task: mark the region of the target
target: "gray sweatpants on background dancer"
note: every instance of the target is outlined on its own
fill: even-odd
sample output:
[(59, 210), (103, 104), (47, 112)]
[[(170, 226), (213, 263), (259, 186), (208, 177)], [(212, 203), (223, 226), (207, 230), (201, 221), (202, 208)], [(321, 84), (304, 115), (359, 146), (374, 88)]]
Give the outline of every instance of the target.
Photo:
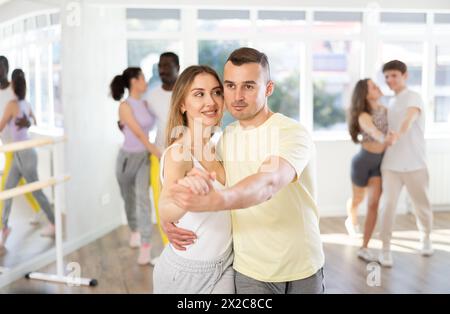
[[(16, 187), (23, 176), (27, 183), (38, 181), (37, 164), (37, 153), (35, 149), (27, 149), (20, 151), (14, 153), (13, 163), (6, 182), (5, 189), (11, 189)], [(42, 190), (31, 192), (50, 222), (54, 225), (54, 215), (49, 202)], [(7, 227), (12, 205), (12, 198), (5, 200), (4, 205), (4, 210), (2, 220), (3, 226)]]
[(121, 194), (125, 204), (125, 209), (129, 227), (134, 232), (139, 231), (141, 236), (142, 243), (150, 243), (152, 228), (150, 213), (150, 199), (149, 195), (150, 177), (150, 165), (149, 154), (147, 151), (135, 153), (120, 150), (117, 160), (116, 169), (116, 175), (120, 188)]

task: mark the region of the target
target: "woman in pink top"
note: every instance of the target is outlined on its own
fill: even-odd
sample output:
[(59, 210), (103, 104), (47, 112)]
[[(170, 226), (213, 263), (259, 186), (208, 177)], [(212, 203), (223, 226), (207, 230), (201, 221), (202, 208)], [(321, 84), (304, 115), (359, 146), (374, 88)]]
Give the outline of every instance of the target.
[[(140, 247), (140, 251), (137, 264), (144, 265), (151, 263), (150, 252), (150, 241), (152, 230), (152, 225), (150, 215), (149, 183), (150, 179), (149, 175), (150, 163), (149, 154), (153, 154), (159, 158), (161, 153), (158, 148), (149, 142), (148, 135), (156, 120), (154, 115), (150, 112), (142, 96), (148, 88), (141, 68), (129, 67), (122, 74), (115, 76), (110, 85), (111, 93), (114, 100), (121, 101), (119, 109), (119, 125), (123, 126), (124, 142), (117, 158), (116, 175), (125, 207), (128, 223), (132, 232), (129, 243), (132, 248)], [(121, 102), (125, 92), (125, 88), (129, 90), (128, 97)]]
[[(28, 128), (24, 128), (16, 125), (16, 120), (21, 118), (28, 120), (33, 120), (36, 124), (36, 120), (31, 109), (31, 105), (25, 100), (26, 92), (26, 83), (24, 71), (17, 69), (12, 72), (12, 88), (17, 99), (10, 101), (7, 105), (0, 123), (0, 131), (4, 131), (7, 127), (13, 142), (28, 140)], [(38, 162), (37, 153), (34, 148), (31, 148), (14, 152), (13, 162), (6, 181), (5, 189), (11, 189), (17, 186), (22, 176), (29, 183), (38, 181), (37, 162)], [(54, 222), (55, 218), (49, 202), (42, 190), (38, 190), (32, 193), (41, 208), (49, 221), (49, 224), (41, 234), (43, 236), (53, 236), (55, 232)], [(2, 249), (11, 230), (8, 223), (12, 205), (12, 200), (11, 198), (4, 201), (4, 211), (2, 217), (2, 223), (3, 227), (0, 242), (0, 249)]]

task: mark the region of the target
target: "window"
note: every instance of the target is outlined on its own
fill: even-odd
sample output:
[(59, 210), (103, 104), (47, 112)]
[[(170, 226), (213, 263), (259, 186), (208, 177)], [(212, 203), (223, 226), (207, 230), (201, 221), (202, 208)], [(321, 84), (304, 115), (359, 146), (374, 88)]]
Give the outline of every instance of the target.
[(353, 87), (360, 76), (360, 46), (358, 42), (346, 41), (319, 41), (314, 43), (313, 50), (313, 102), (314, 106), (313, 110), (314, 130), (346, 130), (346, 116), (345, 111), (349, 104)]
[(380, 15), (380, 23), (393, 24), (425, 24), (426, 22), (426, 14), (424, 13), (409, 13), (389, 12), (382, 12)]
[(171, 32), (175, 32), (180, 30), (180, 9), (127, 9), (126, 13), (127, 19), (127, 31), (151, 31), (155, 32), (160, 31)]
[(338, 32), (343, 35), (348, 34), (358, 33), (361, 31), (362, 21), (362, 12), (335, 12), (319, 11), (314, 13), (314, 32)]
[(150, 88), (160, 84), (160, 80), (158, 70), (158, 65), (160, 54), (167, 51), (172, 51), (180, 56), (180, 42), (176, 41), (162, 40), (128, 40), (128, 65), (141, 67), (148, 82)]
[(426, 13), (416, 13), (394, 12), (380, 12), (380, 18), (379, 33), (389, 36), (394, 36), (400, 40), (403, 37), (407, 36), (411, 36), (412, 34), (424, 36), (426, 32), (426, 24), (427, 18)]
[(61, 73), (62, 69), (61, 64), (61, 43), (58, 41), (56, 41), (51, 44), (52, 54), (52, 58), (53, 62), (51, 75), (53, 76), (53, 85), (52, 83), (53, 90), (52, 92), (54, 103), (55, 126), (59, 128), (63, 128), (63, 110), (61, 98), (62, 97), (61, 92)]
[[(219, 75), (220, 78), (223, 79), (223, 73), (224, 65), (228, 57), (232, 51), (242, 46), (246, 46), (248, 44), (246, 42), (237, 40), (226, 41), (206, 40), (200, 40), (198, 43), (198, 48), (199, 54), (198, 56), (199, 64), (203, 64), (211, 66)], [(235, 120), (227, 113), (225, 113), (222, 124), (224, 127)]]
[[(273, 41), (269, 43), (264, 43), (259, 47), (255, 47), (265, 53), (268, 57), (270, 65), (271, 77), (275, 84), (275, 89), (273, 94), (269, 98), (269, 107), (275, 112), (279, 112), (294, 119), (299, 120), (300, 96), (300, 43), (296, 42), (287, 43), (282, 41), (280, 42)], [(289, 47), (289, 49), (284, 48)]]
[(50, 102), (51, 84), (51, 75), (52, 65), (48, 57), (51, 56), (51, 45), (43, 45), (40, 50), (40, 86), (39, 90), (40, 94), (40, 102), (39, 119), (43, 124), (48, 125), (54, 120), (53, 104), (53, 100)]
[(305, 18), (307, 14), (303, 11), (275, 11), (260, 10), (258, 13), (257, 25), (259, 30), (265, 32), (283, 34), (301, 31), (305, 29), (306, 23)]
[[(272, 109), (295, 119), (300, 119), (309, 128), (326, 136), (346, 130), (346, 112), (355, 83), (363, 77), (372, 77), (380, 86), (385, 96), (382, 100), (385, 104), (393, 94), (385, 84), (381, 68), (382, 64), (393, 59), (403, 60), (407, 65), (409, 73), (408, 86), (434, 102), (428, 115), (435, 124), (448, 123), (449, 119), (450, 95), (448, 77), (450, 70), (447, 39), (450, 35), (450, 13), (427, 10), (421, 12), (372, 9), (362, 10), (334, 11), (308, 8), (284, 9), (279, 10), (266, 7), (253, 7), (220, 9), (205, 7), (143, 9), (135, 8), (127, 10), (128, 50), (128, 64), (142, 67), (151, 84), (158, 82), (157, 65), (159, 54), (165, 51), (173, 51), (180, 56), (182, 69), (194, 63), (211, 65), (222, 78), (224, 64), (231, 51), (242, 46), (256, 47), (268, 55), (271, 67), (271, 76), (275, 83), (275, 92), (269, 99), (269, 105)], [(436, 49), (436, 66), (431, 66), (425, 59), (436, 43), (442, 43)], [(14, 30), (4, 28), (1, 34), (11, 34)], [(226, 116), (224, 120), (225, 125), (231, 121), (232, 117)]]
[(383, 92), (383, 94), (387, 96), (385, 100), (394, 94), (393, 93), (384, 82), (384, 77), (381, 70), (384, 63), (392, 60), (399, 59), (407, 65), (408, 69), (408, 79), (407, 81), (408, 87), (419, 93), (422, 93), (422, 81), (423, 59), (423, 43), (413, 42), (390, 41), (388, 42), (382, 42), (379, 48), (379, 52), (380, 60), (376, 80)]
[(436, 62), (435, 85), (434, 112), (434, 122), (441, 123), (446, 123), (450, 122), (450, 45), (446, 44), (444, 45), (438, 45), (436, 48)]
[(205, 32), (249, 32), (251, 24), (250, 19), (250, 11), (246, 10), (204, 10), (200, 9), (198, 12), (198, 18), (197, 22), (198, 30)]
[(27, 99), (31, 104), (36, 117), (38, 126), (49, 128), (63, 126), (63, 122), (60, 90), (61, 88), (60, 72), (61, 72), (59, 51), (60, 41), (59, 13), (53, 12), (54, 13), (41, 14), (20, 20), (16, 20), (13, 24), (5, 25), (0, 31), (4, 36), (0, 42), (0, 51), (9, 59), (10, 65), (10, 73), (16, 68), (20, 68), (25, 72), (25, 76), (27, 80)]

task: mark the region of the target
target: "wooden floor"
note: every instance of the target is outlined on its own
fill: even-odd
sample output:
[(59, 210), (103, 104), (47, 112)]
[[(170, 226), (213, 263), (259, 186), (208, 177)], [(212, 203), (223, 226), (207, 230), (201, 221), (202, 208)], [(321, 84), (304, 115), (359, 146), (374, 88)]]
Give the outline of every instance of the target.
[[(394, 267), (390, 269), (375, 266), (368, 271), (366, 263), (357, 259), (355, 255), (361, 239), (351, 239), (346, 235), (344, 225), (344, 218), (325, 218), (320, 221), (326, 259), (325, 270), (327, 293), (450, 293), (450, 212), (435, 213), (435, 222), (433, 235), (435, 254), (431, 257), (423, 257), (416, 251), (418, 235), (413, 215), (402, 215), (397, 218), (393, 240)], [(22, 279), (0, 290), (1, 293), (152, 293), (152, 266), (141, 267), (136, 264), (137, 251), (129, 248), (127, 244), (129, 233), (126, 227), (121, 227), (106, 236), (94, 242), (66, 257), (65, 262), (80, 262), (83, 277), (93, 277), (99, 280), (99, 285), (93, 288), (85, 287), (69, 287), (65, 285), (44, 283)], [(367, 281), (368, 275), (379, 271), (379, 286), (368, 286)], [(163, 248), (156, 230), (153, 236), (155, 256)], [(374, 239), (370, 245), (375, 249), (380, 247), (380, 240)], [(54, 265), (47, 266), (43, 271), (54, 271)]]

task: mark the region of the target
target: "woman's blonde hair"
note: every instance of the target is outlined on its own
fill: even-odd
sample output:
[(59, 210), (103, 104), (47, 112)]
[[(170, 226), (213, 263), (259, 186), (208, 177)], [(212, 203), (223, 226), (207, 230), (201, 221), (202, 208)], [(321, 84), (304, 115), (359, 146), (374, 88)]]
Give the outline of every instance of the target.
[(187, 68), (179, 75), (174, 86), (171, 98), (168, 122), (165, 135), (167, 147), (174, 143), (182, 134), (172, 134), (176, 127), (188, 127), (187, 114), (181, 112), (181, 108), (189, 89), (198, 74), (206, 73), (212, 75), (219, 83), (221, 89), (223, 90), (223, 85), (216, 71), (210, 67), (205, 65), (195, 65)]

